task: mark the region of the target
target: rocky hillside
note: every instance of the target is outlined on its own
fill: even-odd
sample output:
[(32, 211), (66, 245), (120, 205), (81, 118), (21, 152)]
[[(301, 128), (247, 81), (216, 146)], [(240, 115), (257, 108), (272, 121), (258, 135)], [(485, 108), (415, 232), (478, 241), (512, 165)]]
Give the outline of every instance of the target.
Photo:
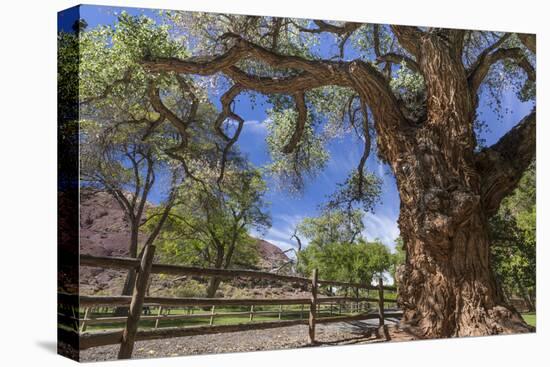
[[(81, 253), (99, 256), (128, 256), (127, 246), (129, 242), (129, 226), (122, 211), (115, 200), (106, 192), (93, 192), (89, 190), (82, 189), (80, 199), (80, 249)], [(82, 293), (96, 293), (115, 294), (122, 289), (124, 278), (124, 273), (120, 271), (83, 267), (80, 270), (80, 284)], [(275, 269), (288, 262), (289, 258), (276, 246), (264, 240), (257, 239), (259, 259), (254, 269), (268, 271)]]

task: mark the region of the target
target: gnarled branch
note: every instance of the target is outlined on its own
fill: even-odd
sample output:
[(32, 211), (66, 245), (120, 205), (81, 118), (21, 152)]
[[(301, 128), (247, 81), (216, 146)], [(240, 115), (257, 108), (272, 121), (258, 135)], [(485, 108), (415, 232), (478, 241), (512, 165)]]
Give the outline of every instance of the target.
[(382, 55), (378, 56), (376, 60), (377, 63), (386, 62), (397, 64), (404, 62), (407, 67), (412, 71), (416, 72), (420, 72), (420, 68), (417, 62), (411, 58), (407, 56), (395, 53), (389, 53)]
[[(222, 110), (215, 122), (215, 128), (217, 132), (223, 139), (226, 143), (222, 151), (222, 156), (220, 164), (220, 172), (217, 181), (219, 185), (222, 181), (225, 173), (225, 169), (229, 152), (238, 139), (242, 130), (244, 123), (244, 119), (233, 111), (231, 108), (235, 98), (243, 91), (243, 87), (239, 84), (234, 84), (221, 98)], [(238, 125), (232, 137), (225, 134), (222, 127), (223, 122), (228, 119), (236, 121)]]
[(520, 48), (500, 48), (489, 54), (481, 55), (481, 59), (474, 65), (468, 76), (469, 83), (473, 91), (477, 91), (479, 87), (489, 72), (491, 66), (500, 61), (506, 59), (511, 59), (521, 68), (525, 71), (529, 80), (534, 81), (536, 80), (536, 73), (534, 67), (531, 65), (526, 56)]
[(419, 51), (420, 39), (424, 33), (418, 27), (412, 26), (406, 26), (392, 25), (391, 27), (393, 32), (398, 40), (400, 45), (404, 48), (410, 53), (414, 56), (419, 56)]
[(489, 148), (483, 150), (476, 155), (476, 167), (481, 176), (482, 194), (482, 201), (485, 212), (490, 216), (497, 212), (502, 200), (512, 192), (516, 187), (523, 173), (528, 167), (535, 157), (536, 145), (536, 111), (534, 110), (524, 118), (495, 144)]
[(295, 94), (294, 98), (298, 115), (295, 129), (293, 133), (289, 142), (283, 147), (282, 152), (286, 154), (292, 153), (296, 148), (299, 142), (301, 141), (307, 120), (307, 109), (305, 101), (305, 96), (303, 92), (299, 92)]
[(517, 34), (517, 35), (520, 40), (531, 52), (536, 53), (536, 35), (532, 34)]

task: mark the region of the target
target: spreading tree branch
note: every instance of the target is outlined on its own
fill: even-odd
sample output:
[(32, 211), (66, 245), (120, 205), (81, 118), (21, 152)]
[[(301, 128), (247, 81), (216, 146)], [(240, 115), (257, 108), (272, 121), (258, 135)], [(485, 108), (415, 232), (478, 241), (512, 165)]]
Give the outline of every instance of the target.
[(413, 26), (406, 26), (392, 25), (391, 27), (393, 32), (398, 40), (400, 45), (411, 54), (416, 57), (419, 55), (420, 47), (420, 39), (423, 35), (424, 32), (417, 27)]
[(517, 34), (517, 35), (520, 40), (525, 46), (527, 48), (532, 52), (535, 54), (536, 52), (536, 35), (532, 34)]
[(294, 132), (293, 133), (289, 142), (283, 147), (282, 152), (288, 154), (293, 152), (302, 138), (306, 123), (307, 119), (307, 109), (305, 101), (305, 96), (303, 92), (299, 92), (295, 94), (294, 98), (298, 115)]
[[(218, 73), (223, 73), (244, 88), (266, 94), (281, 93), (298, 95), (308, 90), (324, 86), (334, 85), (350, 87), (356, 90), (371, 108), (377, 124), (381, 124), (381, 128), (390, 131), (398, 127), (406, 120), (392, 91), (388, 82), (376, 67), (359, 60), (348, 62), (338, 62), (327, 60), (311, 60), (297, 56), (280, 54), (243, 39), (236, 34), (224, 34), (223, 38), (233, 40), (233, 46), (221, 55), (202, 57), (193, 57), (183, 60), (172, 58), (162, 58), (152, 59), (141, 61), (145, 68), (152, 72), (173, 72), (187, 74), (210, 75)], [(239, 62), (250, 58), (260, 61), (276, 69), (295, 69), (296, 75), (284, 77), (270, 77), (250, 75), (242, 70), (237, 66)], [(406, 27), (405, 34), (417, 32), (410, 27)]]
[(500, 48), (491, 53), (481, 54), (479, 60), (474, 64), (472, 69), (470, 70), (468, 78), (472, 91), (476, 92), (489, 72), (491, 67), (498, 62), (507, 59), (514, 61), (517, 65), (525, 71), (529, 80), (535, 81), (536, 77), (536, 72), (532, 65), (531, 65), (523, 51), (519, 48)]
[(383, 62), (388, 63), (399, 64), (404, 62), (407, 67), (412, 71), (416, 72), (420, 72), (420, 68), (417, 62), (411, 58), (407, 56), (395, 53), (386, 53), (388, 54), (381, 55), (377, 57), (376, 62), (379, 63)]
[(534, 110), (524, 118), (512, 129), (506, 134), (494, 145), (479, 152), (476, 157), (476, 167), (481, 176), (482, 194), (482, 202), (486, 213), (490, 216), (497, 212), (502, 200), (512, 192), (516, 187), (523, 173), (528, 167), (535, 157), (536, 149), (536, 111)]

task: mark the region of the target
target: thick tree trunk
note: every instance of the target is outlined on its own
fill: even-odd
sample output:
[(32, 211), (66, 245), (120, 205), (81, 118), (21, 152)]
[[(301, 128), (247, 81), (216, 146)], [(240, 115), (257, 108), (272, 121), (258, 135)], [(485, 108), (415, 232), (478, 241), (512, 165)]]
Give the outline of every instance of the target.
[[(443, 218), (441, 214), (432, 212), (428, 216), (435, 216), (426, 223), (426, 228), (419, 233), (410, 227), (411, 219), (401, 215), (400, 223), (407, 246), (407, 261), (400, 274), (400, 301), (404, 311), (403, 323), (416, 327), (421, 336), (436, 337), (467, 336), (522, 332), (530, 331), (519, 314), (511, 307), (506, 305), (504, 298), (498, 288), (489, 265), (489, 248), (485, 220), (477, 213), (472, 213), (463, 218), (466, 223), (460, 227), (450, 231), (438, 232), (446, 220), (453, 221), (453, 217)], [(429, 226), (437, 227), (430, 231)]]
[(410, 326), (422, 337), (442, 337), (488, 335), (506, 333), (526, 332), (530, 329), (513, 307), (507, 305), (490, 268), (488, 226), (480, 172), (476, 169), (475, 142), (473, 123), (477, 101), (471, 90), (461, 61), (460, 42), (453, 43), (453, 34), (442, 41), (437, 34), (426, 37), (419, 46), (422, 54), (418, 61), (425, 78), (427, 94), (426, 109), (426, 121), (402, 134), (401, 140), (392, 142), (384, 153), (395, 174), (401, 201), (399, 225), (406, 249), (406, 264), (399, 269), (398, 277), (400, 304), (404, 311), (403, 324)]
[[(129, 253), (129, 257), (133, 258), (137, 257), (138, 244), (139, 238), (139, 225), (136, 223), (130, 223), (131, 233), (130, 240)], [(135, 269), (129, 269), (123, 287), (121, 295), (126, 296), (130, 296), (133, 294), (135, 283), (136, 283), (137, 273)], [(128, 307), (117, 307), (115, 310), (115, 316), (126, 316), (128, 313)]]
[[(129, 250), (129, 257), (133, 258), (137, 257), (138, 244), (139, 238), (139, 225), (136, 223), (131, 223), (131, 234)], [(132, 269), (128, 271), (128, 273), (123, 288), (122, 295), (132, 295), (135, 283), (136, 277), (136, 270)]]
[[(211, 277), (209, 280), (206, 292), (206, 298), (214, 298), (217, 291), (221, 282), (221, 278), (215, 277)], [(216, 251), (216, 259), (214, 264), (214, 268), (219, 269), (228, 267), (224, 267), (224, 250), (222, 245), (218, 243)]]
[(213, 277), (211, 277), (208, 283), (207, 292), (207, 297), (210, 298), (214, 298), (221, 282), (221, 278)]

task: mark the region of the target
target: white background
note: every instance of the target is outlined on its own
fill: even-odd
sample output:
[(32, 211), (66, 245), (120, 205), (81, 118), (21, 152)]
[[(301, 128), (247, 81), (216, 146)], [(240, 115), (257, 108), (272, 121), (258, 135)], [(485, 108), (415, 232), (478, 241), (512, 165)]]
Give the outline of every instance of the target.
[[(0, 42), (0, 230), (0, 364), (4, 366), (22, 365), (63, 366), (75, 363), (55, 354), (56, 322), (56, 12), (77, 4), (73, 1), (52, 0), (36, 1), (11, 0), (2, 2)], [(550, 343), (548, 313), (549, 296), (548, 243), (548, 179), (549, 121), (548, 104), (538, 104), (537, 184), (538, 188), (538, 295), (537, 334), (430, 341), (247, 353), (120, 362), (116, 366), (241, 366), (289, 366), (299, 365), (334, 366), (355, 365), (452, 366), (459, 365), (514, 366), (547, 364)], [(93, 1), (97, 4), (271, 15), (354, 21), (530, 32), (537, 32), (537, 95), (539, 101), (549, 101), (549, 13), (544, 1), (507, 1), (457, 0), (451, 1), (341, 0), (329, 2), (289, 0), (253, 1), (237, 0), (153, 1), (121, 0), (117, 1)]]

